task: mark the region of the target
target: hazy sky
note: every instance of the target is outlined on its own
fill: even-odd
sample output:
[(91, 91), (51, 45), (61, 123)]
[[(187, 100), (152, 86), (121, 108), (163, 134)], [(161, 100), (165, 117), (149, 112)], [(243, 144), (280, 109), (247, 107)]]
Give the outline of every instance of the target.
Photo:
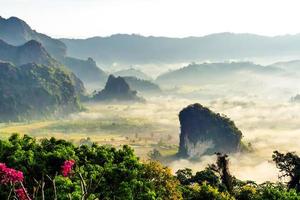
[(300, 4), (300, 0), (0, 0), (0, 15), (6, 18), (12, 16), (16, 16), (21, 18), (28, 22), (32, 27), (40, 32), (46, 33), (55, 37), (78, 37), (105, 36), (117, 33), (133, 33), (147, 35), (179, 37), (192, 36), (199, 36), (211, 33), (222, 32), (233, 32), (242, 33), (246, 32), (272, 36), (276, 35), (300, 33), (300, 14), (299, 10)]

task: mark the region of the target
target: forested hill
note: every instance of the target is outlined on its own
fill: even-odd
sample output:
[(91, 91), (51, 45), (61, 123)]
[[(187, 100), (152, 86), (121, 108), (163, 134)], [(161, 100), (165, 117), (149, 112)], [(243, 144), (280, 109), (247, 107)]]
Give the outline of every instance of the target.
[[(106, 73), (98, 67), (95, 61), (89, 56), (84, 57), (84, 59), (80, 59), (66, 56), (67, 47), (64, 43), (57, 39), (52, 38), (44, 34), (38, 32), (34, 30), (24, 21), (16, 17), (11, 17), (7, 19), (0, 17), (0, 60), (10, 61), (17, 65), (20, 64), (24, 64), (28, 61), (45, 64), (49, 64), (43, 62), (46, 60), (50, 61), (50, 56), (52, 59), (51, 64), (54, 64), (53, 59), (55, 59), (62, 63), (74, 73), (78, 77), (86, 84), (103, 84), (107, 77)], [(11, 54), (18, 55), (12, 58)], [(21, 63), (15, 61), (22, 61)], [(17, 48), (13, 46), (19, 46)], [(40, 54), (38, 54), (40, 49)]]
[(34, 119), (51, 116), (53, 114), (61, 115), (80, 110), (80, 105), (78, 100), (76, 91), (71, 78), (69, 74), (59, 68), (31, 63), (19, 66), (15, 66), (9, 63), (1, 62), (0, 63), (0, 122), (7, 121), (18, 121)]

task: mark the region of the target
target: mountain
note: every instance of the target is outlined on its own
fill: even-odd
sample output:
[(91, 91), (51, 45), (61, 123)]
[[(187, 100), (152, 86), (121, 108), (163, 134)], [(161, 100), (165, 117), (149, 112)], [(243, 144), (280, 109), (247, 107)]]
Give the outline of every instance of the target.
[[(66, 57), (66, 51), (67, 49), (65, 44), (59, 40), (50, 37), (44, 34), (39, 33), (31, 28), (26, 22), (16, 17), (11, 17), (7, 19), (0, 17), (0, 41), (0, 45), (4, 46), (3, 42), (10, 44), (12, 46), (20, 46), (19, 51), (21, 51), (21, 47), (25, 44), (24, 51), (20, 52), (21, 55), (28, 53), (25, 50), (28, 49), (28, 45), (31, 45), (30, 53), (32, 53), (36, 44), (36, 48), (39, 49), (39, 45), (45, 48), (40, 53), (44, 55), (37, 55), (36, 53), (29, 55), (20, 56), (20, 59), (24, 58), (21, 63), (26, 63), (26, 59), (30, 60), (33, 62), (44, 57), (49, 57), (44, 60), (50, 60), (50, 56), (45, 54), (50, 54), (52, 58), (64, 64), (68, 68), (72, 71), (82, 80), (87, 84), (93, 83), (98, 85), (104, 83), (107, 77), (103, 71), (98, 67), (94, 61), (90, 59), (84, 60), (70, 57)], [(13, 53), (11, 51), (16, 51), (11, 47), (7, 47), (5, 51), (0, 52), (0, 55), (11, 54)], [(45, 64), (43, 60), (38, 60), (40, 61), (36, 63), (41, 63)], [(21, 64), (15, 62), (17, 58), (13, 58), (16, 65)], [(13, 54), (17, 54), (19, 52), (16, 52)], [(7, 49), (11, 50), (7, 52)], [(27, 42), (32, 41), (29, 43)]]
[(200, 37), (173, 38), (163, 37), (155, 37), (151, 36), (147, 37), (133, 34), (132, 35), (122, 34), (113, 35), (108, 37), (94, 37), (86, 39), (61, 39), (68, 47), (68, 55), (80, 58), (84, 58), (91, 55), (97, 62), (101, 62), (107, 64), (119, 63), (126, 64), (168, 63), (189, 62), (193, 61), (210, 60), (243, 59), (248, 59), (252, 57), (285, 56), (298, 56), (300, 52), (300, 35), (290, 35), (271, 37), (249, 34), (219, 33)]
[(18, 46), (16, 46), (10, 45), (2, 40), (0, 40), (0, 59), (6, 61), (12, 62), (16, 65), (20, 65), (28, 63), (35, 63), (47, 65), (59, 65), (59, 64), (56, 60), (52, 58), (40, 43), (34, 40), (31, 40), (22, 45)]
[(234, 78), (241, 79), (245, 78), (244, 75), (256, 74), (265, 75), (279, 74), (284, 72), (284, 70), (274, 67), (266, 67), (249, 62), (231, 62), (227, 63), (207, 63), (199, 64), (193, 63), (185, 67), (165, 73), (157, 77), (156, 81), (160, 84), (176, 85), (189, 84), (193, 85), (200, 84), (219, 83), (223, 81), (229, 81)]
[(242, 133), (229, 118), (213, 112), (200, 104), (196, 103), (188, 106), (182, 110), (179, 114), (179, 119), (181, 127), (180, 139), (180, 143), (178, 155), (182, 157), (198, 157), (204, 154), (213, 154), (216, 152), (223, 153), (227, 153), (236, 152), (240, 150), (241, 144)]
[(142, 98), (137, 96), (137, 92), (132, 90), (131, 90), (130, 86), (126, 83), (125, 79), (121, 77), (116, 77), (112, 75), (110, 75), (103, 90), (99, 92), (94, 95), (93, 100), (98, 101), (135, 101), (140, 102), (144, 100)]
[(0, 121), (18, 121), (24, 119), (34, 119), (51, 115), (55, 115), (66, 114), (70, 112), (78, 111), (80, 107), (75, 89), (70, 76), (65, 72), (59, 68), (31, 63), (19, 66), (15, 66), (10, 63), (0, 62)]
[(290, 98), (290, 102), (295, 103), (299, 103), (300, 101), (300, 94), (298, 94)]
[(45, 49), (42, 45), (42, 44), (34, 40), (32, 40), (20, 46), (16, 46), (10, 45), (5, 42), (2, 40), (0, 40), (0, 60), (10, 62), (17, 66), (23, 65), (29, 63), (33, 63), (40, 64), (51, 67), (55, 67), (60, 68), (66, 72), (70, 76), (75, 88), (78, 95), (84, 94), (85, 93), (85, 89), (83, 84), (81, 80), (76, 77), (73, 73), (68, 70), (60, 63), (50, 56), (50, 55)]
[(16, 17), (11, 17), (7, 19), (0, 17), (0, 39), (1, 39), (12, 45), (17, 46), (21, 45), (31, 40), (35, 40), (41, 43), (50, 54), (57, 58), (59, 58), (65, 56), (66, 52), (66, 45), (62, 42), (60, 40), (54, 39), (44, 34), (39, 33), (34, 30), (32, 30), (30, 26), (24, 21)]
[(130, 87), (132, 89), (142, 93), (156, 93), (161, 92), (161, 91), (160, 87), (156, 84), (148, 80), (145, 80), (141, 79), (131, 76), (126, 76), (122, 77)]
[(99, 85), (104, 84), (108, 76), (105, 72), (98, 67), (96, 63), (92, 58), (87, 58), (89, 59), (85, 60), (69, 57), (66, 57), (62, 59), (62, 63), (79, 77), (86, 85), (91, 84), (95, 84)]
[(137, 69), (131, 68), (127, 69), (126, 69), (114, 72), (113, 74), (116, 76), (127, 77), (135, 77), (141, 79), (148, 80), (152, 80), (152, 78), (148, 76), (148, 75)]
[(300, 71), (300, 60), (291, 60), (293, 61), (289, 61), (277, 62), (275, 63), (270, 65), (270, 66), (275, 67), (277, 67), (285, 70), (291, 72), (296, 73), (294, 72), (299, 73)]

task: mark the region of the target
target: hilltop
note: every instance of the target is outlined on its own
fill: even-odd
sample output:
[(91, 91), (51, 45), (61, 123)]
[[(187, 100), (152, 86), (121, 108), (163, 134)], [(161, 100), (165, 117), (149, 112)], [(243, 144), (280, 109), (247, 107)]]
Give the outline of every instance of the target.
[(135, 101), (139, 102), (143, 101), (143, 99), (137, 96), (137, 92), (131, 89), (127, 82), (126, 82), (124, 78), (120, 77), (116, 77), (112, 75), (110, 75), (107, 81), (104, 89), (94, 95), (93, 99), (96, 101)]

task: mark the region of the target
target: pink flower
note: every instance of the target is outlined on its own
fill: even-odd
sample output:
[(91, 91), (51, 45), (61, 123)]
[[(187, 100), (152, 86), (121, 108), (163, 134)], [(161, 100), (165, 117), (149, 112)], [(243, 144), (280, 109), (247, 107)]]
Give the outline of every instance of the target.
[(12, 183), (23, 182), (24, 177), (22, 172), (11, 168), (8, 168), (4, 163), (0, 163), (0, 184), (5, 184)]
[(15, 189), (15, 192), (19, 200), (30, 200), (32, 199), (28, 198), (26, 194), (27, 192), (25, 188), (18, 188), (20, 189)]
[(69, 176), (72, 170), (73, 165), (74, 167), (75, 161), (73, 160), (66, 160), (62, 166), (62, 175), (65, 177)]

